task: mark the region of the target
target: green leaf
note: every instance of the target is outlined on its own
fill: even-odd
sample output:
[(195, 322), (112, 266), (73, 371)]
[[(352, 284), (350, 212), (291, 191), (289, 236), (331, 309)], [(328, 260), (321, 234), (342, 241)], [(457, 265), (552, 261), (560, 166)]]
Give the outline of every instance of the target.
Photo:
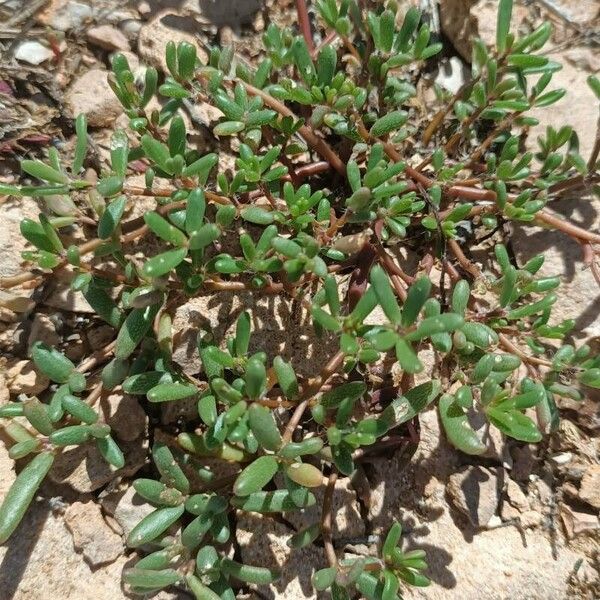
[(148, 400), (153, 403), (174, 401), (188, 398), (197, 394), (198, 390), (195, 385), (174, 382), (176, 383), (161, 383), (151, 388), (147, 393)]
[(400, 128), (405, 124), (408, 118), (408, 112), (400, 110), (390, 112), (376, 120), (370, 130), (370, 134), (375, 137), (380, 137)]
[(75, 367), (73, 363), (63, 354), (41, 342), (35, 342), (32, 348), (32, 357), (36, 365), (43, 374), (53, 381), (59, 383), (66, 383)]
[(387, 275), (381, 266), (376, 265), (371, 269), (370, 276), (370, 280), (379, 303), (388, 319), (394, 324), (400, 324), (402, 319), (401, 311), (390, 283)]
[(270, 482), (278, 470), (279, 466), (277, 460), (272, 456), (261, 456), (247, 466), (240, 474), (237, 478), (233, 487), (233, 491), (236, 496), (248, 496), (261, 490), (266, 484)]
[(248, 565), (239, 563), (224, 556), (221, 562), (221, 571), (227, 575), (244, 582), (260, 585), (265, 585), (276, 581), (280, 575), (276, 570)]
[(327, 409), (339, 407), (343, 402), (354, 402), (361, 398), (367, 391), (367, 385), (361, 381), (353, 381), (338, 386), (324, 393), (320, 399), (320, 403)]
[(114, 440), (109, 434), (106, 437), (96, 440), (96, 445), (103, 458), (111, 465), (118, 469), (124, 468), (125, 462), (125, 458), (122, 451)]
[(262, 225), (270, 225), (275, 219), (275, 213), (272, 212), (258, 206), (251, 206), (241, 209), (240, 215), (243, 219), (251, 223)]
[(20, 164), (23, 171), (41, 180), (59, 184), (67, 184), (69, 181), (68, 177), (64, 173), (60, 172), (38, 160), (22, 160)]
[(187, 239), (184, 233), (170, 223), (156, 212), (149, 212), (144, 214), (144, 221), (152, 232), (162, 239), (176, 246), (185, 246), (187, 243)]
[(169, 487), (173, 487), (185, 494), (189, 493), (190, 486), (189, 481), (175, 459), (174, 455), (166, 444), (160, 442), (156, 442), (153, 447), (152, 454), (154, 462), (164, 481)]
[(337, 567), (328, 567), (315, 572), (312, 577), (312, 582), (315, 589), (319, 591), (323, 591), (329, 588), (334, 583), (337, 573)]
[(323, 47), (319, 53), (317, 60), (317, 64), (316, 68), (318, 77), (317, 84), (320, 86), (330, 85), (336, 70), (337, 60), (337, 53), (335, 47), (329, 43)]
[(291, 364), (284, 361), (280, 356), (276, 356), (273, 362), (273, 366), (276, 374), (279, 385), (286, 397), (291, 399), (296, 398), (299, 392), (298, 382), (293, 368)]
[(20, 231), (24, 238), (40, 250), (52, 253), (54, 253), (54, 246), (52, 242), (48, 237), (44, 229), (41, 224), (28, 218), (23, 218), (20, 223)]
[(219, 136), (228, 136), (233, 135), (242, 131), (245, 129), (245, 124), (240, 121), (224, 121), (215, 126), (213, 130), (214, 135)]
[(322, 439), (318, 437), (311, 438), (307, 438), (300, 442), (290, 442), (287, 444), (279, 451), (279, 455), (284, 458), (294, 459), (304, 455), (309, 455), (319, 453), (323, 447), (324, 443)]
[(127, 546), (135, 548), (151, 542), (167, 531), (184, 513), (184, 505), (179, 506), (160, 508), (149, 514), (132, 529), (127, 538)]
[(552, 306), (557, 301), (557, 295), (553, 293), (550, 293), (540, 300), (509, 311), (506, 316), (509, 319), (514, 320), (533, 315), (546, 310)]
[(508, 37), (510, 30), (511, 18), (512, 14), (513, 0), (500, 0), (497, 17), (496, 40), (497, 52), (502, 53), (507, 49)]
[(596, 388), (600, 388), (600, 368), (590, 368), (579, 375), (579, 381), (584, 384), (591, 387)]
[(185, 247), (167, 251), (155, 256), (144, 263), (142, 270), (145, 277), (152, 278), (156, 278), (165, 275), (177, 267), (186, 257), (188, 249)]
[(197, 51), (195, 45), (185, 41), (182, 41), (178, 43), (177, 52), (178, 74), (183, 80), (187, 80), (191, 79), (195, 71)]
[(265, 514), (272, 513), (297, 511), (303, 508), (308, 508), (316, 504), (315, 496), (309, 492), (304, 495), (301, 503), (296, 502), (291, 493), (287, 490), (277, 490), (272, 492), (259, 491), (244, 497), (235, 497), (231, 499), (231, 504), (235, 507), (245, 511)]
[(321, 486), (323, 483), (323, 474), (318, 468), (313, 465), (308, 463), (294, 462), (288, 466), (285, 470), (287, 477), (297, 484), (306, 488), (312, 488)]
[(97, 192), (103, 197), (111, 197), (115, 195), (121, 191), (123, 184), (123, 178), (117, 175), (113, 175), (99, 180), (96, 186)]
[(587, 79), (587, 82), (589, 86), (596, 96), (597, 99), (600, 100), (600, 79), (594, 75), (589, 75)]
[(397, 340), (395, 348), (396, 356), (402, 369), (408, 373), (416, 373), (422, 371), (423, 366), (417, 355), (410, 344), (405, 339), (401, 338)]
[(70, 394), (67, 394), (62, 397), (62, 405), (65, 411), (67, 412), (78, 420), (86, 424), (92, 424), (97, 422), (99, 417), (95, 410), (82, 400)]
[(157, 304), (145, 308), (133, 309), (126, 318), (117, 336), (115, 347), (115, 357), (119, 359), (124, 359), (130, 356), (138, 345), (148, 332), (152, 326), (154, 318), (161, 306)]
[(221, 600), (222, 596), (221, 596), (216, 593), (210, 588), (203, 584), (196, 576), (187, 574), (186, 577), (186, 581), (190, 590), (193, 594), (196, 600)]
[(251, 429), (260, 446), (266, 450), (275, 451), (279, 449), (282, 441), (280, 433), (271, 410), (256, 403), (251, 405), (248, 411), (248, 422)]
[(542, 440), (542, 436), (534, 422), (527, 416), (516, 410), (504, 411), (498, 408), (492, 406), (487, 408), (486, 412), (488, 417), (493, 424), (505, 434), (518, 440), (529, 443), (536, 443)]
[(446, 313), (432, 317), (428, 317), (422, 320), (418, 325), (416, 330), (406, 335), (404, 340), (411, 341), (415, 341), (441, 333), (454, 331), (462, 326), (464, 322), (463, 317), (454, 313)]
[(44, 452), (35, 456), (19, 474), (7, 493), (0, 508), (0, 544), (6, 542), (20, 523), (27, 509), (31, 503), (40, 485), (49, 471), (54, 461), (54, 454), (50, 452)]
[(123, 581), (132, 586), (146, 590), (151, 590), (163, 588), (176, 583), (184, 577), (179, 572), (171, 568), (159, 570), (138, 568), (138, 567), (125, 569), (123, 572)]
[(87, 117), (83, 114), (79, 114), (75, 120), (76, 142), (72, 167), (72, 171), (75, 175), (79, 173), (82, 167), (86, 155), (88, 142), (87, 137)]
[(168, 167), (168, 162), (170, 155), (168, 147), (164, 144), (156, 140), (148, 134), (144, 134), (141, 139), (141, 145), (145, 155), (149, 158), (164, 171), (169, 174), (172, 174), (172, 170)]
[(75, 425), (73, 426), (68, 426), (58, 430), (50, 434), (49, 441), (54, 445), (60, 447), (64, 447), (72, 445), (79, 445), (84, 443), (90, 439), (91, 433), (90, 425)]
[(197, 230), (191, 232), (189, 243), (189, 248), (192, 250), (201, 250), (208, 246), (218, 239), (221, 233), (219, 227), (213, 223), (206, 223)]
[(431, 282), (427, 276), (420, 276), (409, 288), (406, 299), (403, 306), (401, 324), (405, 327), (412, 325), (415, 321), (429, 295), (431, 288)]
[(260, 398), (266, 389), (267, 379), (265, 366), (258, 358), (251, 358), (246, 365), (245, 382), (246, 383), (245, 390), (248, 397), (254, 400)]
[(470, 426), (467, 416), (462, 407), (457, 404), (453, 396), (445, 394), (440, 398), (439, 405), (439, 412), (443, 426), (449, 441), (458, 449), (467, 454), (478, 455), (485, 452), (486, 446), (482, 443), (477, 434)]
[(109, 203), (101, 217), (98, 226), (98, 237), (102, 239), (107, 239), (112, 236), (120, 222), (124, 212), (127, 200), (125, 195), (121, 195)]

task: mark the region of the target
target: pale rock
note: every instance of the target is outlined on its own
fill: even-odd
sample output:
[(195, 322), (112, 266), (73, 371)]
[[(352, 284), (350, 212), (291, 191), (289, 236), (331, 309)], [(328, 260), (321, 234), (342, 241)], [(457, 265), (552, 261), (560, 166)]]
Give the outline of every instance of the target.
[(106, 462), (93, 442), (75, 447), (70, 447), (58, 455), (49, 474), (50, 479), (58, 483), (66, 483), (75, 490), (82, 493), (88, 493), (100, 488), (118, 477), (128, 477), (133, 475), (144, 465), (147, 453), (148, 441), (143, 439), (132, 442), (117, 442), (125, 456), (125, 465), (121, 470), (116, 470)]
[(4, 373), (0, 373), (0, 406), (4, 405), (10, 401), (10, 393)]
[(20, 394), (35, 395), (40, 393), (48, 387), (49, 383), (49, 379), (44, 375), (36, 370), (34, 362), (29, 360), (20, 360), (10, 366), (6, 372), (6, 378), (9, 389), (11, 393), (16, 395)]
[(559, 7), (563, 14), (569, 18), (571, 22), (581, 26), (590, 25), (592, 21), (600, 15), (600, 7), (598, 4), (597, 0), (554, 0), (555, 4)]
[[(596, 130), (595, 125), (598, 118), (598, 102), (591, 88), (587, 85), (586, 80), (590, 73), (586, 70), (585, 66), (580, 64), (582, 68), (564, 60), (561, 52), (551, 52), (546, 55), (551, 60), (561, 63), (564, 67), (553, 75), (551, 89), (562, 88), (567, 89), (567, 94), (560, 100), (548, 108), (535, 108), (528, 112), (528, 115), (539, 119), (540, 123), (531, 129), (529, 134), (528, 143), (531, 149), (538, 150), (537, 138), (545, 134), (546, 127), (550, 125), (557, 129), (564, 125), (572, 125), (579, 137), (579, 151), (586, 161), (590, 154), (594, 143)], [(598, 224), (586, 223), (586, 227), (592, 226), (597, 230)]]
[[(496, 37), (496, 28), (498, 4), (498, 0), (440, 0), (440, 19), (442, 29), (465, 60), (471, 62), (471, 40), (477, 37), (481, 38), (487, 45), (495, 45)], [(528, 14), (527, 7), (515, 3), (513, 10), (511, 22), (511, 31), (516, 32)]]
[(27, 344), (28, 348), (28, 354), (30, 354), (32, 347), (35, 342), (42, 342), (52, 347), (58, 345), (60, 341), (60, 337), (57, 333), (55, 324), (49, 316), (43, 313), (36, 313), (33, 318)]
[(98, 68), (94, 68), (85, 72), (77, 78), (67, 91), (65, 97), (65, 103), (73, 118), (82, 113), (87, 117), (88, 123), (91, 127), (109, 127), (123, 111), (122, 106), (108, 85), (107, 80), (108, 72)]
[(53, 58), (54, 54), (51, 49), (36, 41), (28, 40), (19, 44), (15, 51), (14, 55), (17, 60), (33, 65), (38, 65)]
[(452, 56), (449, 60), (441, 63), (435, 78), (435, 83), (436, 83), (452, 93), (456, 93), (470, 77), (470, 73), (464, 62), (457, 56)]
[(108, 396), (100, 398), (100, 405), (105, 421), (112, 429), (117, 439), (122, 441), (129, 442), (136, 440), (145, 432), (148, 420), (147, 416), (136, 397), (122, 392), (112, 392)]
[(83, 357), (85, 353), (84, 343), (82, 337), (79, 333), (74, 333), (66, 337), (64, 344), (64, 354), (71, 360), (75, 363), (79, 362)]
[[(29, 197), (6, 200), (0, 207), (1, 222), (0, 233), (0, 277), (8, 277), (19, 273), (23, 270), (21, 252), (33, 248), (18, 232), (21, 220), (25, 217), (33, 219), (37, 221), (40, 210), (35, 200)], [(20, 294), (28, 297), (32, 292)]]
[(9, 457), (8, 449), (3, 441), (0, 441), (0, 500), (5, 497), (16, 478), (16, 475), (14, 467), (15, 463), (14, 460)]
[(507, 479), (506, 487), (505, 491), (509, 502), (514, 507), (520, 511), (526, 511), (529, 507), (529, 503), (526, 496), (523, 492), (521, 488), (516, 482), (511, 479)]
[[(365, 535), (365, 524), (361, 515), (356, 493), (353, 489), (349, 479), (344, 477), (336, 482), (332, 500), (332, 511), (333, 519), (332, 536), (336, 540), (359, 538)], [(286, 514), (286, 519), (299, 530), (320, 521), (325, 487), (311, 489), (316, 498), (316, 505), (301, 511), (293, 511)]]
[(93, 44), (107, 50), (129, 50), (129, 43), (125, 35), (118, 29), (110, 25), (101, 25), (99, 26), (88, 29), (87, 34), (88, 40)]
[(110, 563), (117, 559), (123, 551), (123, 544), (120, 536), (111, 530), (104, 520), (100, 506), (91, 500), (86, 502), (75, 502), (67, 508), (64, 515), (65, 523), (73, 538), (73, 544), (76, 550), (82, 553), (87, 563), (92, 567)]
[(571, 539), (582, 534), (589, 534), (600, 529), (600, 520), (597, 514), (592, 514), (576, 511), (566, 505), (562, 505), (560, 512), (567, 538)]
[(181, 17), (168, 10), (159, 13), (150, 21), (142, 26), (139, 33), (138, 46), (138, 52), (141, 59), (149, 65), (168, 73), (165, 57), (165, 45), (170, 41), (177, 43), (184, 41), (188, 42), (196, 46), (198, 58), (202, 64), (206, 64), (209, 55), (198, 45), (194, 32), (199, 31), (198, 23), (188, 17)]
[(128, 484), (124, 490), (118, 490), (105, 494), (101, 499), (102, 505), (105, 511), (112, 516), (120, 528), (122, 535), (126, 538), (136, 525), (144, 518), (155, 510), (155, 507), (148, 503), (140, 496), (135, 491), (132, 485)]
[(595, 464), (588, 467), (580, 483), (579, 496), (580, 499), (596, 509), (600, 509), (600, 465)]
[[(101, 568), (92, 569), (82, 554), (75, 551), (71, 535), (65, 525), (62, 515), (52, 512), (49, 501), (34, 501), (28, 510), (20, 527), (7, 543), (0, 548), (0, 581), (1, 597), (8, 600), (130, 600), (131, 596), (125, 594), (122, 588), (121, 578), (123, 569), (131, 565), (130, 556), (120, 556), (113, 562)], [(175, 591), (163, 591), (154, 596), (152, 600), (190, 600), (186, 593)]]
[(93, 17), (94, 11), (90, 5), (72, 0), (52, 0), (44, 10), (37, 13), (35, 18), (37, 22), (50, 27), (56, 30), (65, 32), (80, 27)]
[(499, 470), (494, 471), (478, 466), (471, 466), (451, 475), (446, 486), (446, 490), (453, 506), (467, 518), (476, 527), (485, 527), (498, 508), (498, 493), (502, 485), (503, 471)]
[(579, 69), (594, 73), (600, 71), (600, 56), (595, 48), (586, 46), (575, 46), (564, 50), (562, 55), (564, 59)]
[(280, 522), (259, 514), (238, 512), (237, 520), (236, 535), (240, 547), (242, 560), (247, 564), (273, 568), (281, 570), (281, 577), (274, 583), (267, 586), (258, 586), (257, 590), (273, 600), (311, 600), (315, 598), (311, 578), (314, 571), (327, 566), (322, 549), (312, 545), (305, 548), (292, 550), (287, 543), (293, 532)]
[(56, 309), (70, 312), (79, 313), (95, 314), (95, 312), (89, 304), (81, 292), (71, 289), (68, 283), (59, 282), (55, 282), (50, 285), (49, 294), (45, 301), (45, 305)]

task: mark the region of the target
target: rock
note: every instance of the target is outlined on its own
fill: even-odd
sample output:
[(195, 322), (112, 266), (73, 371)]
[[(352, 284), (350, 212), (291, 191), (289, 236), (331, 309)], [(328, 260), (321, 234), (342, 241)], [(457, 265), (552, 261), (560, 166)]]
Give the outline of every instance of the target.
[(597, 509), (600, 509), (600, 464), (589, 465), (581, 481), (578, 497), (584, 502)]
[(579, 535), (596, 531), (600, 529), (600, 521), (599, 516), (577, 511), (566, 505), (562, 505), (560, 512), (567, 538), (571, 539)]
[(502, 485), (503, 471), (498, 469), (494, 471), (478, 466), (470, 466), (450, 476), (446, 489), (450, 500), (455, 508), (468, 518), (472, 525), (478, 528), (486, 526), (490, 519), (495, 513), (498, 506), (498, 494)]
[[(361, 515), (356, 493), (353, 489), (348, 478), (337, 480), (332, 503), (332, 514), (334, 518), (332, 536), (336, 540), (359, 538), (365, 535), (365, 524)], [(322, 486), (311, 490), (316, 498), (316, 505), (301, 511), (294, 511), (286, 514), (286, 519), (298, 530), (320, 521), (321, 515), (321, 510), (325, 488)]]
[[(22, 271), (22, 264), (21, 251), (34, 248), (20, 235), (15, 235), (19, 230), (20, 221), (25, 217), (37, 220), (40, 210), (38, 205), (32, 198), (24, 197), (5, 201), (0, 208), (1, 217), (0, 238), (0, 277), (12, 276)], [(18, 295), (29, 296), (30, 292)], [(16, 288), (15, 293), (20, 288)]]
[(120, 536), (113, 532), (104, 521), (100, 506), (91, 500), (87, 502), (75, 502), (66, 509), (64, 516), (66, 525), (73, 537), (73, 544), (76, 550), (82, 552), (86, 561), (90, 566), (95, 567), (112, 562), (117, 559), (123, 551), (123, 544)]
[(529, 146), (538, 150), (537, 137), (545, 134), (545, 130), (548, 125), (558, 128), (567, 124), (572, 125), (578, 134), (580, 143), (579, 152), (586, 160), (590, 154), (595, 140), (595, 124), (598, 118), (597, 101), (593, 92), (585, 82), (590, 72), (565, 60), (560, 52), (546, 54), (548, 58), (561, 63), (564, 67), (553, 75), (551, 89), (563, 87), (567, 90), (567, 95), (547, 109), (541, 108), (532, 109), (528, 114), (540, 120), (539, 124), (531, 129), (529, 135)]
[[(481, 38), (487, 45), (495, 45), (496, 37), (496, 28), (498, 4), (497, 0), (440, 0), (440, 18), (442, 29), (465, 60), (471, 61), (471, 40), (477, 37)], [(521, 24), (527, 16), (528, 10), (524, 5), (514, 3), (511, 24), (511, 31), (516, 32)]]
[(508, 478), (505, 491), (510, 504), (521, 512), (527, 510), (529, 507), (529, 503), (526, 496), (523, 492), (521, 488), (516, 482)]
[(97, 349), (102, 348), (112, 341), (115, 338), (116, 334), (115, 330), (109, 325), (100, 325), (91, 329), (86, 332), (87, 342), (92, 349)]
[[(51, 598), (65, 600), (130, 600), (130, 596), (125, 594), (121, 587), (122, 570), (131, 564), (130, 557), (120, 556), (113, 562), (101, 568), (92, 569), (82, 554), (75, 551), (72, 537), (60, 514), (52, 512), (49, 501), (34, 501), (28, 510), (20, 527), (7, 543), (0, 548), (0, 582), (1, 596), (7, 600), (43, 600)], [(181, 591), (165, 592), (153, 596), (153, 600), (189, 600), (189, 596)]]
[(52, 319), (47, 315), (43, 313), (36, 313), (34, 316), (29, 335), (27, 345), (29, 354), (34, 343), (39, 341), (53, 347), (60, 343), (60, 337), (56, 331), (56, 327)]
[(128, 477), (133, 475), (143, 466), (146, 456), (148, 443), (146, 439), (132, 442), (119, 442), (119, 445), (125, 456), (125, 465), (121, 470), (116, 470), (105, 461), (93, 443), (89, 443), (66, 450), (58, 455), (48, 476), (57, 483), (65, 483), (80, 493), (88, 493), (100, 488), (112, 480), (120, 476)]
[(78, 28), (93, 17), (94, 12), (92, 7), (86, 4), (72, 0), (52, 0), (44, 10), (37, 13), (35, 18), (37, 22), (56, 30), (65, 32), (75, 28)]
[(19, 44), (14, 53), (15, 58), (20, 61), (33, 65), (38, 65), (54, 57), (54, 53), (47, 47), (36, 41), (28, 40)]
[(29, 360), (20, 360), (13, 364), (6, 372), (6, 378), (9, 389), (11, 393), (16, 395), (20, 394), (35, 395), (40, 393), (47, 388), (50, 382), (48, 378), (36, 370), (34, 362)]
[(557, 4), (562, 13), (571, 21), (569, 22), (579, 25), (586, 25), (591, 23), (600, 13), (600, 9), (596, 0), (555, 0), (555, 4)]
[(600, 57), (597, 52), (592, 47), (582, 46), (576, 46), (565, 50), (562, 54), (563, 59), (574, 65), (578, 69), (593, 73), (600, 71)]
[(253, 15), (261, 8), (261, 0), (232, 0), (226, 4), (223, 3), (219, 0), (195, 0), (193, 3), (200, 6), (202, 16), (218, 27), (225, 26), (229, 26), (233, 28), (238, 28), (242, 25), (251, 23)]
[(86, 115), (90, 127), (109, 127), (123, 111), (121, 105), (107, 83), (107, 71), (94, 67), (76, 79), (67, 92), (65, 98), (65, 103), (73, 118), (82, 113)]
[(138, 52), (141, 59), (149, 65), (168, 72), (165, 59), (165, 49), (167, 42), (172, 41), (176, 43), (187, 41), (197, 47), (197, 55), (201, 63), (206, 64), (208, 57), (207, 53), (198, 45), (194, 33), (200, 29), (195, 20), (188, 17), (181, 17), (167, 10), (158, 14), (140, 29), (138, 43)]
[(125, 35), (118, 29), (110, 25), (101, 25), (99, 26), (88, 29), (87, 36), (90, 42), (95, 45), (107, 50), (129, 50), (129, 42)]
[(91, 307), (81, 292), (72, 290), (68, 283), (58, 282), (51, 284), (49, 296), (45, 299), (45, 305), (57, 309), (71, 312), (80, 313), (95, 314), (95, 312)]
[(132, 529), (146, 516), (155, 510), (155, 507), (146, 502), (142, 497), (137, 494), (132, 486), (128, 484), (124, 491), (118, 490), (104, 495), (101, 500), (103, 508), (112, 516), (120, 528), (122, 535), (126, 538)]
[(166, 425), (179, 421), (180, 419), (186, 422), (192, 421), (198, 418), (197, 399), (193, 397), (173, 402), (167, 402), (161, 403), (160, 409), (161, 411), (161, 422)]
[(441, 63), (434, 82), (453, 93), (456, 93), (470, 76), (469, 70), (463, 61), (458, 56), (452, 56), (448, 61)]
[(100, 404), (106, 423), (111, 426), (117, 439), (127, 442), (130, 442), (137, 439), (145, 432), (148, 420), (145, 412), (140, 405), (138, 400), (135, 396), (118, 392), (114, 392), (105, 397), (101, 398)]
[(281, 569), (281, 578), (271, 585), (257, 587), (258, 591), (273, 600), (302, 600), (315, 598), (311, 578), (313, 571), (327, 567), (322, 549), (312, 545), (305, 548), (292, 551), (287, 543), (293, 532), (283, 524), (268, 517), (253, 513), (240, 513), (237, 518), (236, 536), (244, 563), (249, 564)]

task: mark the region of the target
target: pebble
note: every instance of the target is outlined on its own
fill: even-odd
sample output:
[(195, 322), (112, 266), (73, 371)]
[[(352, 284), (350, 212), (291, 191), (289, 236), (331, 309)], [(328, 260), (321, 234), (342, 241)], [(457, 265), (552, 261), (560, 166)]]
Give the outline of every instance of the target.
[(16, 395), (20, 394), (35, 395), (40, 393), (48, 387), (50, 381), (47, 377), (36, 370), (34, 362), (30, 360), (20, 360), (11, 366), (6, 373), (6, 377), (9, 389), (11, 393)]
[(581, 480), (578, 497), (584, 502), (597, 509), (600, 509), (600, 465), (596, 464), (589, 466)]
[(14, 55), (17, 60), (33, 65), (38, 65), (52, 58), (55, 54), (49, 48), (36, 41), (28, 40), (20, 44), (15, 51)]
[(103, 25), (91, 28), (87, 32), (87, 36), (90, 42), (95, 45), (107, 50), (129, 50), (129, 43), (125, 35), (118, 29), (110, 25)]

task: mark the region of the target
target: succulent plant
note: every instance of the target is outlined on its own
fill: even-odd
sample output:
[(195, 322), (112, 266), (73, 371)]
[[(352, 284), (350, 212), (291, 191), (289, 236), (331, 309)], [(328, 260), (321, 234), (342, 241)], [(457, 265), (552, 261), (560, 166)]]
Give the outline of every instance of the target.
[[(143, 595), (178, 583), (200, 600), (233, 599), (239, 583), (262, 585), (276, 580), (278, 573), (259, 564), (241, 564), (227, 552), (233, 510), (268, 514), (300, 511), (317, 503), (313, 488), (326, 487), (320, 521), (294, 533), (291, 548), (322, 544), (329, 566), (313, 574), (314, 587), (339, 600), (358, 594), (371, 600), (394, 600), (405, 585), (427, 586), (425, 552), (402, 550), (402, 527), (395, 521), (376, 556), (342, 555), (332, 541), (332, 503), (336, 479), (351, 476), (364, 455), (405, 444), (407, 427), (426, 409), (438, 410), (447, 440), (465, 454), (479, 455), (487, 449), (470, 420), (477, 413), (505, 435), (528, 444), (538, 442), (558, 426), (556, 397), (581, 398), (582, 387), (600, 387), (600, 359), (588, 346), (569, 343), (574, 321), (556, 321), (552, 309), (561, 302), (560, 277), (540, 276), (543, 254), (520, 265), (503, 242), (504, 223), (533, 223), (563, 231), (592, 254), (600, 236), (557, 217), (545, 207), (566, 190), (598, 182), (598, 144), (587, 163), (579, 154), (577, 135), (569, 126), (547, 130), (536, 153), (523, 148), (520, 135), (538, 122), (529, 109), (554, 105), (566, 92), (550, 85), (558, 66), (541, 52), (552, 31), (548, 22), (521, 38), (510, 33), (511, 0), (500, 0), (495, 49), (475, 41), (471, 79), (452, 96), (437, 88), (437, 104), (424, 119), (415, 100), (417, 79), (441, 48), (417, 10), (411, 7), (398, 27), (393, 0), (367, 12), (357, 0), (316, 0), (323, 42), (315, 49), (300, 1), (301, 36), (270, 24), (264, 35), (264, 56), (255, 69), (238, 60), (232, 48), (212, 48), (207, 64), (200, 64), (193, 44), (167, 44), (165, 79), (150, 67), (138, 82), (123, 54), (114, 56), (109, 83), (129, 118), (129, 129), (113, 132), (108, 165), (96, 182), (84, 177), (89, 136), (85, 117), (76, 118), (73, 162), (65, 166), (53, 148), (45, 160), (22, 160), (22, 171), (36, 183), (20, 186), (0, 184), (0, 195), (41, 197), (47, 205), (37, 221), (24, 218), (19, 229), (33, 249), (22, 253), (32, 270), (1, 280), (5, 289), (68, 271), (73, 291), (82, 294), (100, 319), (115, 329), (115, 337), (101, 360), (77, 366), (57, 350), (37, 342), (31, 358), (53, 385), (42, 397), (21, 398), (0, 408), (13, 459), (28, 459), (0, 508), (0, 542), (14, 532), (58, 454), (71, 446), (93, 444), (116, 470), (126, 462), (95, 404), (102, 391), (118, 388), (141, 399), (150, 413), (154, 404), (194, 400), (198, 413), (169, 436), (153, 436), (151, 477), (133, 480), (135, 491), (156, 508), (131, 531), (126, 542), (143, 555), (123, 576), (131, 591)], [(298, 374), (292, 357), (252, 352), (253, 310), (240, 313), (233, 335), (222, 339), (209, 330), (198, 331), (197, 351), (203, 368), (198, 376), (189, 376), (173, 358), (173, 310), (197, 294), (223, 291), (281, 296), (301, 306), (317, 335), (337, 347), (319, 373)], [(202, 154), (188, 140), (182, 108), (201, 100), (219, 109), (223, 115), (211, 131), (236, 159), (231, 169), (221, 168), (219, 153)], [(470, 247), (485, 238), (495, 240), (485, 272), (469, 258)], [(421, 258), (416, 275), (403, 271), (395, 249), (407, 245)], [(155, 199), (154, 210), (127, 221), (126, 214), (139, 195)], [(222, 476), (205, 465), (206, 457), (239, 465), (234, 476)], [(145, 166), (145, 186), (131, 183), (131, 162)], [(153, 242), (138, 249), (160, 248), (141, 259), (131, 248), (142, 238)], [(65, 231), (76, 227), (86, 241), (67, 246)], [(600, 81), (591, 76), (589, 83), (600, 100)], [(148, 108), (157, 95), (163, 107)]]

